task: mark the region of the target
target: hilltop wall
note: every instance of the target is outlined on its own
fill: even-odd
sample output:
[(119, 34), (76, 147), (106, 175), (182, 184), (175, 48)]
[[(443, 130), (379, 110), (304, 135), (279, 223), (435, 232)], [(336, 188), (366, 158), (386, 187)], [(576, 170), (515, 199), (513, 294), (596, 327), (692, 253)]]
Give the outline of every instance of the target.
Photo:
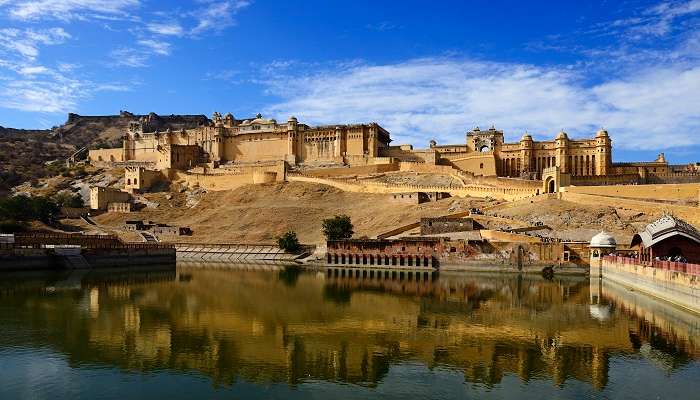
[(700, 191), (700, 183), (686, 183), (684, 184), (662, 184), (640, 185), (593, 186), (573, 186), (567, 187), (566, 191), (572, 193), (576, 193), (627, 198), (641, 199), (646, 200), (650, 199), (676, 201), (697, 201)]
[(297, 174), (288, 174), (288, 181), (308, 182), (332, 186), (345, 191), (364, 193), (384, 193), (388, 194), (395, 193), (418, 192), (444, 192), (449, 193), (454, 196), (465, 197), (470, 197), (491, 198), (510, 201), (537, 196), (537, 189), (524, 187), (520, 188), (507, 188), (476, 185), (454, 186), (430, 186), (406, 184), (394, 184), (379, 182), (374, 182), (360, 181), (349, 179), (329, 179), (319, 178)]

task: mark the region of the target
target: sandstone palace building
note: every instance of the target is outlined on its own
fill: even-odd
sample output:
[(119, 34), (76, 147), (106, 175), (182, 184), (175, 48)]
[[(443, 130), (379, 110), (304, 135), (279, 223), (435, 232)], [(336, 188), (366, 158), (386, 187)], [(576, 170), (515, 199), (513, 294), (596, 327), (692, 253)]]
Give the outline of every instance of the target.
[(122, 147), (89, 151), (90, 162), (123, 165), (127, 171), (126, 189), (141, 190), (157, 179), (183, 179), (203, 185), (223, 189), (233, 187), (226, 182), (253, 183), (286, 179), (286, 171), (303, 171), (324, 168), (361, 168), (363, 172), (417, 169), (424, 172), (460, 173), (462, 180), (473, 178), (488, 186), (488, 178), (510, 178), (491, 181), (493, 185), (519, 185), (517, 181), (545, 181), (544, 191), (552, 192), (568, 184), (593, 185), (628, 183), (661, 183), (699, 180), (695, 165), (671, 166), (662, 153), (654, 162), (614, 163), (612, 159), (612, 141), (607, 131), (601, 129), (586, 139), (573, 139), (561, 131), (550, 141), (536, 141), (526, 132), (518, 142), (506, 143), (503, 132), (492, 127), (486, 130), (474, 129), (466, 133), (464, 143), (439, 145), (432, 139), (426, 149), (415, 149), (410, 145), (393, 145), (389, 132), (376, 123), (342, 124), (311, 126), (290, 117), (284, 122), (268, 119), (259, 114), (251, 118), (237, 119), (231, 114), (214, 113), (211, 118), (200, 116), (184, 116), (186, 124), (168, 123), (177, 116), (160, 117), (153, 113), (145, 116), (127, 115), (132, 117), (124, 136)]

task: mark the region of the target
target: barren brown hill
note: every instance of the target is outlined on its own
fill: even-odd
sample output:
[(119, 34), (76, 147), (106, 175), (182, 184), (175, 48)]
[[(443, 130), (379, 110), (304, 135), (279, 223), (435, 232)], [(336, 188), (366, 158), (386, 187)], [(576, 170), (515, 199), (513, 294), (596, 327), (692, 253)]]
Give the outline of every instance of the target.
[(144, 209), (139, 212), (127, 214), (103, 214), (94, 218), (96, 223), (119, 230), (126, 219), (142, 219), (190, 227), (194, 230), (194, 236), (177, 238), (199, 242), (273, 242), (276, 237), (289, 230), (296, 231), (301, 241), (307, 243), (318, 243), (322, 241), (321, 226), (322, 219), (345, 213), (350, 216), (355, 227), (355, 237), (373, 236), (401, 225), (415, 222), (421, 217), (442, 215), (467, 210), (471, 207), (481, 207), (490, 203), (476, 199), (449, 198), (437, 202), (414, 205), (394, 202), (389, 195), (344, 192), (329, 186), (297, 182), (262, 185), (250, 185), (231, 191), (203, 193), (195, 200), (190, 194), (190, 202), (197, 201), (196, 207), (187, 208), (188, 193), (155, 193), (145, 196), (151, 201), (160, 203), (156, 209)]

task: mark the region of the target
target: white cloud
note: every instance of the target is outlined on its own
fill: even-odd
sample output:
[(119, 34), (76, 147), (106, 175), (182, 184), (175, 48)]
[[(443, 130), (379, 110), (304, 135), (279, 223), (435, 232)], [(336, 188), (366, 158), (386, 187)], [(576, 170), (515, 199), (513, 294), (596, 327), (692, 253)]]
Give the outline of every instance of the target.
[(110, 57), (114, 62), (114, 66), (135, 67), (146, 67), (151, 56), (155, 54), (156, 55), (166, 56), (170, 54), (171, 50), (171, 46), (169, 43), (152, 39), (141, 39), (136, 41), (136, 46), (130, 47), (121, 47), (114, 50), (110, 53)]
[(27, 29), (4, 28), (0, 30), (0, 50), (10, 54), (14, 58), (19, 57), (30, 61), (35, 59), (39, 54), (39, 47), (42, 45), (54, 45), (62, 43), (72, 37), (62, 28), (52, 28), (39, 30)]
[(234, 15), (244, 8), (250, 5), (250, 2), (245, 0), (234, 0), (230, 1), (211, 1), (202, 9), (194, 11), (191, 15), (197, 20), (197, 25), (189, 32), (194, 35), (199, 35), (208, 31), (220, 31), (235, 24)]
[(23, 75), (29, 75), (44, 74), (49, 72), (49, 69), (43, 66), (28, 66), (26, 67), (22, 67), (18, 72)]
[(18, 0), (4, 4), (0, 4), (0, 6), (5, 5), (9, 8), (9, 16), (14, 19), (25, 20), (32, 20), (53, 19), (64, 20), (98, 18), (123, 18), (128, 16), (130, 12), (137, 8), (140, 4), (139, 0)]
[(178, 22), (156, 23), (155, 22), (147, 24), (147, 28), (150, 32), (161, 35), (168, 36), (179, 36), (183, 35), (184, 31), (182, 27)]
[(596, 85), (584, 84), (585, 72), (566, 67), (548, 69), (530, 65), (428, 58), (387, 65), (362, 65), (297, 76), (283, 72), (263, 81), (270, 93), (280, 96), (283, 100), (269, 107), (267, 111), (278, 116), (294, 115), (312, 123), (362, 122), (377, 121), (390, 130), (397, 141), (425, 145), (430, 138), (437, 138), (440, 142), (463, 143), (465, 132), (475, 126), (496, 126), (505, 130), (510, 140), (516, 139), (526, 131), (541, 138), (551, 138), (563, 127), (573, 136), (591, 136), (601, 125), (610, 131), (618, 148), (662, 148), (700, 143), (697, 135), (700, 125), (697, 106), (700, 102), (700, 66), (670, 65), (663, 67), (650, 67), (621, 78), (612, 78)]
[(641, 40), (649, 37), (653, 37), (657, 38), (669, 35), (675, 29), (682, 29), (683, 26), (677, 22), (678, 19), (692, 15), (700, 11), (700, 0), (688, 0), (684, 1), (668, 1), (662, 2), (652, 7), (647, 8), (637, 15), (626, 18), (613, 21), (609, 23), (599, 25), (599, 29), (604, 32), (615, 34), (620, 33), (633, 40)]
[(170, 54), (170, 44), (166, 42), (159, 41), (151, 39), (144, 39), (138, 41), (138, 45), (139, 44), (144, 47), (150, 49), (154, 53), (160, 55), (166, 55), (166, 56)]
[(132, 48), (121, 47), (112, 51), (110, 54), (111, 59), (114, 61), (114, 65), (118, 66), (135, 67), (145, 67), (147, 64), (148, 54), (138, 49)]
[(104, 84), (97, 84), (88, 80), (65, 75), (55, 70), (41, 66), (20, 69), (17, 77), (6, 80), (0, 80), (0, 107), (29, 112), (52, 113), (62, 113), (74, 111), (79, 101), (88, 98), (97, 92), (104, 91), (122, 91), (129, 90), (127, 86), (116, 83)]

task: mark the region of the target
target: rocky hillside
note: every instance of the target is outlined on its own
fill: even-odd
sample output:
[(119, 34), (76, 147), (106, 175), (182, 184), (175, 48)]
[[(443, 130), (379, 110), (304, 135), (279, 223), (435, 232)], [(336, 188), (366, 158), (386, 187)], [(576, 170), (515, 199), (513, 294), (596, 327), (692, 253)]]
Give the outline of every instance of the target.
[(48, 130), (29, 130), (0, 127), (0, 195), (6, 194), (11, 187), (33, 180), (66, 172), (64, 162), (73, 152), (85, 146), (89, 148), (99, 148), (119, 146), (130, 122), (140, 120), (144, 122), (144, 131), (158, 131), (188, 129), (208, 123), (207, 117), (203, 115), (179, 115), (159, 116), (153, 112), (147, 115), (136, 115), (122, 110), (118, 115), (92, 116), (83, 116), (72, 113), (68, 115), (66, 123)]
[(66, 123), (53, 129), (52, 134), (56, 140), (69, 143), (79, 148), (83, 146), (98, 147), (110, 147), (121, 142), (121, 139), (127, 130), (130, 122), (137, 121), (144, 122), (144, 132), (164, 131), (168, 129), (174, 130), (189, 129), (208, 123), (208, 118), (203, 115), (176, 115), (160, 116), (154, 113), (143, 115), (132, 114), (126, 111), (122, 111), (117, 115), (91, 116), (83, 116), (72, 113), (68, 114)]

